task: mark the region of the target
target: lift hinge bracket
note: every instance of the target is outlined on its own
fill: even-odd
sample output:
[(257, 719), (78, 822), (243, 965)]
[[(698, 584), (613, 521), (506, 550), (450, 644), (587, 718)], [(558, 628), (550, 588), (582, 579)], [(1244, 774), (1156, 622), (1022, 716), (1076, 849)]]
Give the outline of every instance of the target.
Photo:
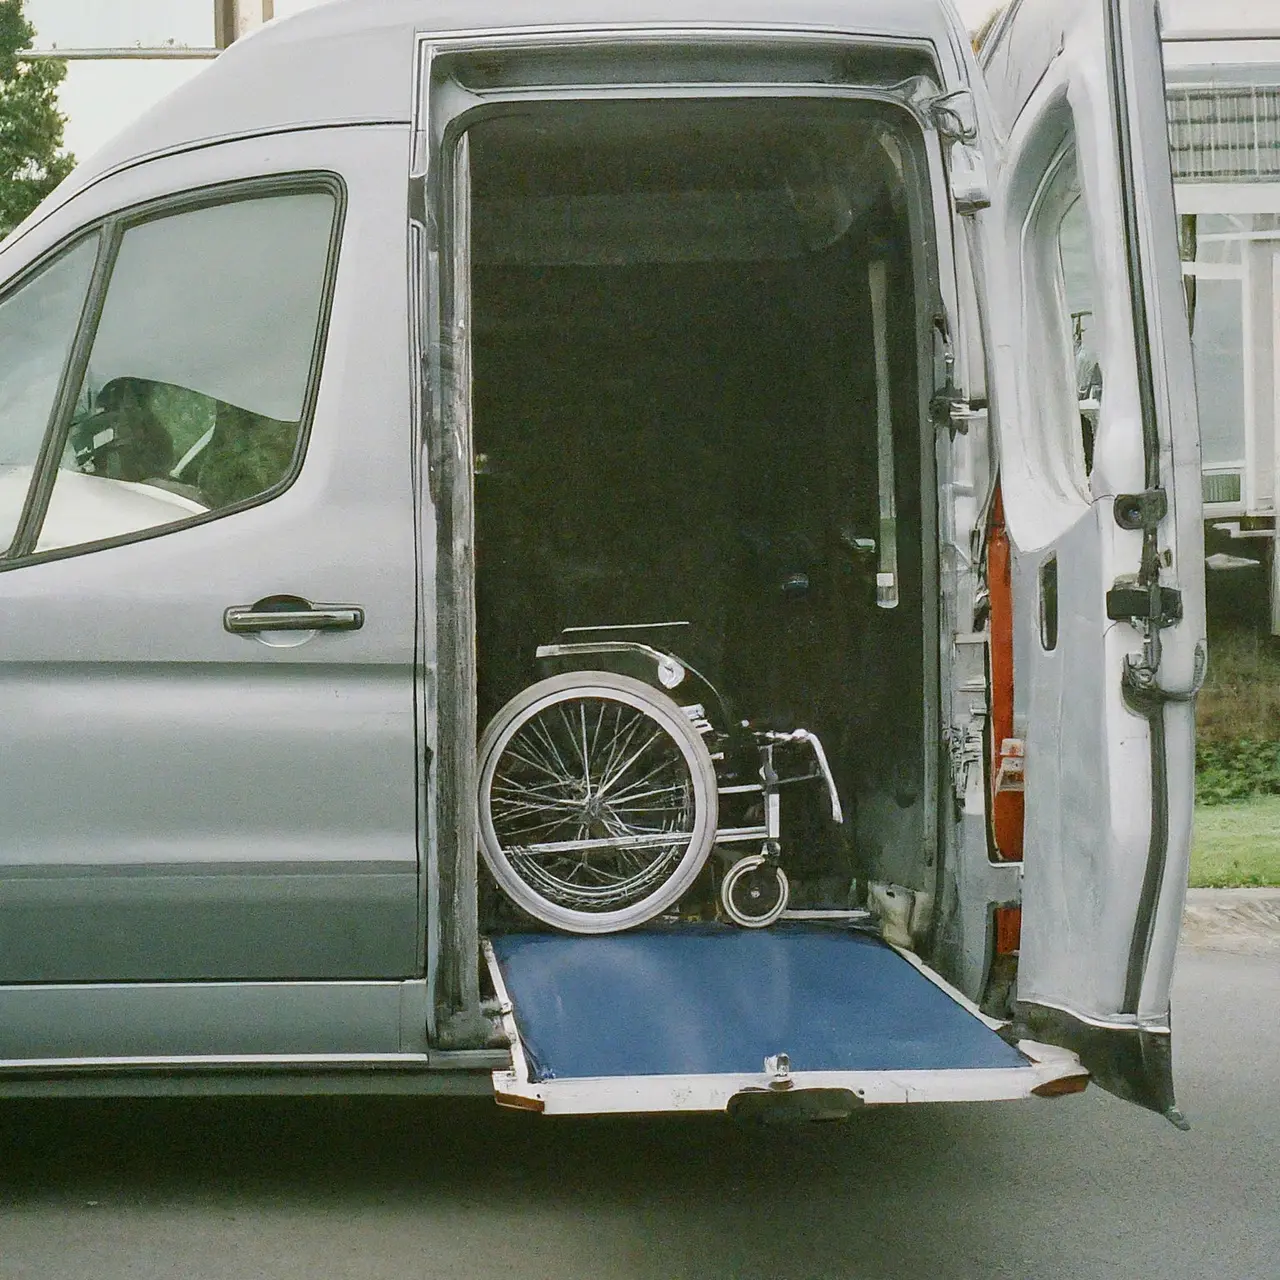
[(1155, 488), (1136, 493), (1116, 495), (1113, 510), (1116, 523), (1123, 529), (1134, 531), (1154, 530), (1169, 512), (1166, 490)]

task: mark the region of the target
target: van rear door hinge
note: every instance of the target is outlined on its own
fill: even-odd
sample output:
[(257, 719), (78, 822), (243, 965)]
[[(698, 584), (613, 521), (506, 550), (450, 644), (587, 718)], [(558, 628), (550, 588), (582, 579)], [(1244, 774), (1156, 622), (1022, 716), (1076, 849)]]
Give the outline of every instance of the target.
[(1114, 499), (1113, 513), (1116, 524), (1124, 530), (1143, 532), (1142, 568), (1139, 574), (1119, 577), (1106, 595), (1107, 617), (1114, 621), (1130, 621), (1160, 628), (1171, 626), (1181, 620), (1184, 611), (1180, 589), (1162, 585), (1155, 580), (1158, 572), (1157, 529), (1169, 512), (1168, 496), (1164, 488), (1154, 487), (1135, 493), (1118, 494)]
[(1164, 489), (1154, 488), (1137, 493), (1116, 495), (1113, 506), (1114, 519), (1120, 527), (1127, 530), (1154, 530), (1168, 513), (1168, 499)]
[(949, 757), (956, 800), (963, 801), (969, 786), (971, 771), (981, 766), (985, 738), (986, 710), (985, 705), (975, 703), (970, 706), (967, 724), (953, 726), (943, 734)]
[(929, 413), (936, 430), (947, 429), (953, 442), (957, 434), (967, 434), (969, 421), (983, 417), (987, 410), (986, 401), (968, 399), (956, 384), (955, 377), (956, 358), (945, 316), (940, 314), (934, 318), (934, 392), (930, 400)]
[(931, 415), (938, 429), (946, 428), (952, 440), (958, 435), (967, 435), (970, 421), (985, 419), (987, 411), (985, 402), (968, 400), (957, 395), (954, 388), (945, 388), (931, 401)]

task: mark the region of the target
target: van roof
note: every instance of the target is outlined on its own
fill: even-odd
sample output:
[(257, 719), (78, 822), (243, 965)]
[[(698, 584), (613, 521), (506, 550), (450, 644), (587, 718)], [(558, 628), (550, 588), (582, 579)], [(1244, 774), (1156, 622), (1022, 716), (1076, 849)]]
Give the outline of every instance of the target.
[(535, 31), (615, 25), (708, 28), (720, 26), (810, 30), (882, 38), (930, 39), (952, 66), (968, 39), (950, 0), (544, 0), (536, 6), (536, 22), (528, 19), (530, 8), (511, 0), (336, 0), (268, 24), (230, 48), (199, 75), (175, 91), (80, 166), (66, 184), (65, 196), (129, 161), (217, 140), (307, 126), (411, 120), (414, 35)]

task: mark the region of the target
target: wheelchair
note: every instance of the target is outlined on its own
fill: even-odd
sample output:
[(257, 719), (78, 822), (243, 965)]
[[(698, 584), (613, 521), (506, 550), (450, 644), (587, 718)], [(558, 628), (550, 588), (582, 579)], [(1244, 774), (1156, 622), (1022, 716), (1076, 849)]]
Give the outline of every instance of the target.
[(498, 887), (530, 917), (564, 931), (590, 935), (636, 927), (673, 909), (714, 854), (726, 864), (717, 899), (722, 916), (742, 927), (762, 928), (779, 919), (787, 909), (790, 887), (782, 862), (781, 794), (791, 784), (824, 782), (833, 823), (844, 822), (840, 797), (821, 741), (809, 730), (759, 727), (739, 718), (712, 683), (676, 654), (673, 640), (687, 623), (666, 623), (637, 627), (570, 628), (535, 652), (544, 676), (505, 704), (485, 729), (478, 748), (480, 850)]

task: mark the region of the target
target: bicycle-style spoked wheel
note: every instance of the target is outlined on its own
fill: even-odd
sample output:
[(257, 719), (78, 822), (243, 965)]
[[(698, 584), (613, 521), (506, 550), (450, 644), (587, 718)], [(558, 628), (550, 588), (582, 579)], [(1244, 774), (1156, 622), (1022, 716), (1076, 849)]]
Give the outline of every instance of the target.
[(714, 842), (717, 817), (717, 784), (709, 750), (685, 714), (670, 698), (637, 680), (603, 671), (561, 674), (529, 687), (499, 711), (480, 743), (479, 823), (482, 855), (500, 886), (520, 907), (539, 920), (571, 932), (596, 933), (625, 929), (649, 920), (675, 902), (696, 877)]

